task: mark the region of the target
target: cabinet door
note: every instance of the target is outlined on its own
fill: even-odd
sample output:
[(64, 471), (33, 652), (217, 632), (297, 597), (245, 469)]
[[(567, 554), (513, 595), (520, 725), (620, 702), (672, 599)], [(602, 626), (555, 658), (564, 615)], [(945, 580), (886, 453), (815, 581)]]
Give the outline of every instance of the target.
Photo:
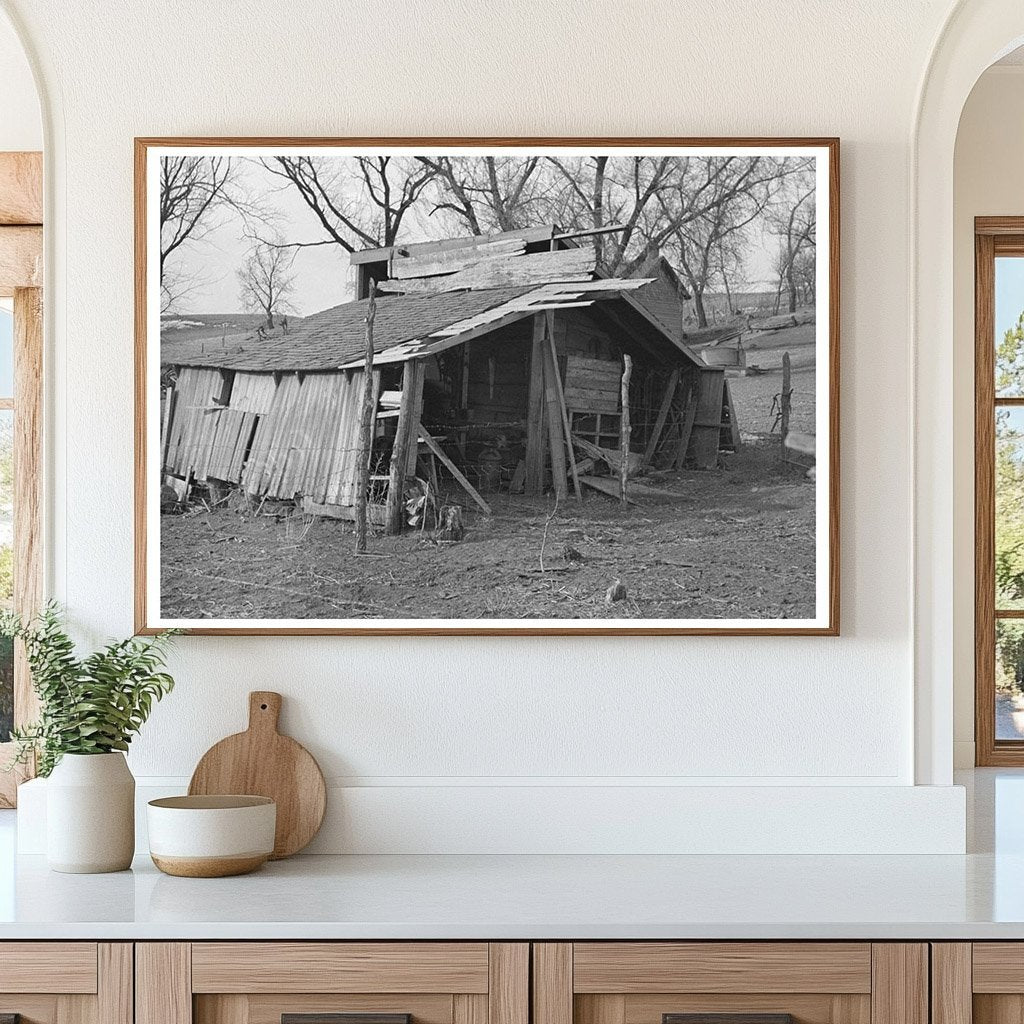
[(0, 942), (0, 1019), (11, 1024), (132, 1024), (132, 946), (126, 943), (52, 942)]
[(136, 948), (137, 1024), (528, 1024), (529, 946), (522, 943), (309, 943), (141, 943)]
[(932, 946), (933, 978), (933, 1003), (935, 1024), (1016, 1024), (1024, 1019), (1024, 942), (977, 942), (971, 943), (939, 943)]
[(612, 942), (604, 943), (538, 943), (534, 948), (534, 1024), (928, 1024), (928, 952), (925, 944), (738, 942)]

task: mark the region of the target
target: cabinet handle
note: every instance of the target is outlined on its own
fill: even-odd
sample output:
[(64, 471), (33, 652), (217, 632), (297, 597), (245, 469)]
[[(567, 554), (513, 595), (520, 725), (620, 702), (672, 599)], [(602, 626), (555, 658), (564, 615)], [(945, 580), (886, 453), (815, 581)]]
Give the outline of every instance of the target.
[(662, 1018), (662, 1024), (794, 1024), (793, 1016), (788, 1013), (663, 1013)]
[[(281, 1024), (412, 1024), (412, 1015), (408, 1013), (373, 1013), (352, 1012), (348, 1013), (285, 1013), (281, 1015)], [(1, 1019), (0, 1024), (12, 1024)]]

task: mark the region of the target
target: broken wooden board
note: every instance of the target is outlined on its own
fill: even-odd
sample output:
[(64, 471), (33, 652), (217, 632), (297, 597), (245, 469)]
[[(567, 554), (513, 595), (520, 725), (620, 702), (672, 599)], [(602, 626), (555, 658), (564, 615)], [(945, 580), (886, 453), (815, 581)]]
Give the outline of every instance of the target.
[[(425, 294), (457, 290), (470, 290), (577, 281), (588, 284), (596, 266), (596, 256), (591, 248), (576, 248), (534, 254), (507, 254), (483, 258), (455, 272), (434, 271), (430, 276), (401, 277), (396, 273), (393, 280), (380, 283), (381, 291)], [(396, 263), (396, 267), (404, 273), (408, 268)]]
[(431, 435), (419, 423), (418, 428), (418, 440), (423, 442), (452, 474), (456, 480), (473, 500), (486, 514), (491, 515), (492, 511), (489, 505), (476, 490), (451, 460)]
[(526, 242), (520, 238), (485, 242), (452, 250), (404, 256), (397, 251), (390, 260), (390, 275), (392, 279), (414, 279), (453, 274), (486, 261), (521, 255), (525, 252)]
[[(621, 499), (619, 482), (618, 478), (584, 475), (579, 477), (580, 483), (616, 499)], [(626, 504), (635, 505), (640, 504), (633, 498), (626, 494)]]

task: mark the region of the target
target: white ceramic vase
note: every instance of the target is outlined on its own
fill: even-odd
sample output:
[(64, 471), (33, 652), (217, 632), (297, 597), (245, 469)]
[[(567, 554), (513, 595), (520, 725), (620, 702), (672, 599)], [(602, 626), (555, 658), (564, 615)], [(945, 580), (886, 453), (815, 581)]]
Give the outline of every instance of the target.
[(121, 752), (87, 755), (65, 754), (47, 780), (47, 862), (52, 870), (70, 873), (100, 873), (124, 870), (130, 867), (134, 852), (135, 833), (134, 812), (136, 783)]

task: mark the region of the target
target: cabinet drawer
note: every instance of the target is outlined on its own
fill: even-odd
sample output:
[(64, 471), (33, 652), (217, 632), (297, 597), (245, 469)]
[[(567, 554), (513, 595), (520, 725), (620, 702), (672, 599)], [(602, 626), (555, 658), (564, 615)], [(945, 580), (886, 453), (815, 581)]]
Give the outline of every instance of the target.
[(54, 942), (0, 942), (0, 1018), (17, 1015), (23, 1024), (132, 1024), (132, 946), (128, 943)]
[(858, 942), (591, 942), (583, 943), (539, 943), (534, 946), (533, 976), (534, 1024), (909, 1024), (927, 1024), (928, 990), (928, 949), (923, 943), (877, 944)]
[(98, 974), (97, 944), (88, 942), (0, 942), (0, 993), (42, 993), (91, 994), (97, 992)]
[(363, 943), (327, 942), (206, 942), (198, 943), (140, 943), (136, 948), (137, 1024), (406, 1024), (511, 1024), (529, 1024), (529, 946), (523, 943), (439, 942)]

